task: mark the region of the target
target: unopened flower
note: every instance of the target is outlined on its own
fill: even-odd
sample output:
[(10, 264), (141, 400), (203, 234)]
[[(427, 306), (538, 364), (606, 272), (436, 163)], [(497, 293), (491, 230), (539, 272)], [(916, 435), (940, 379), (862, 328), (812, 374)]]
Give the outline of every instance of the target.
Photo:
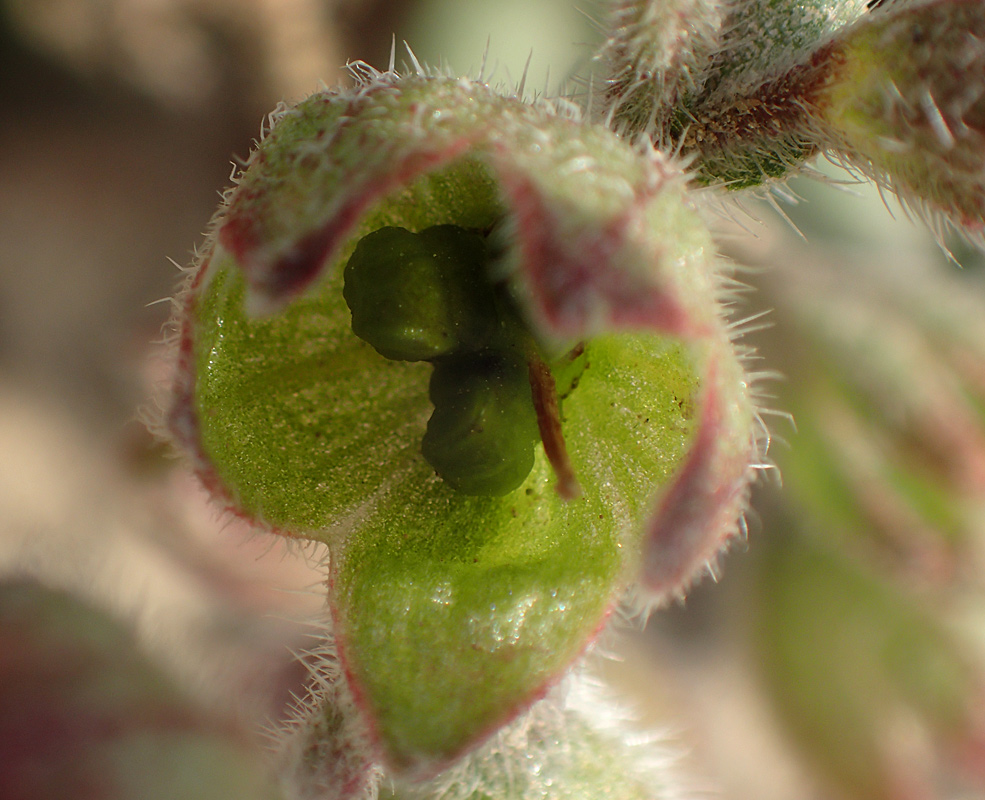
[(563, 104), (527, 104), (477, 83), (424, 74), (406, 77), (361, 68), (363, 79), (353, 91), (326, 91), (278, 114), (216, 218), (212, 236), (179, 301), (179, 374), (169, 420), (173, 435), (193, 456), (204, 482), (235, 512), (280, 533), (327, 542), (331, 553), (330, 599), (341, 668), (376, 747), (391, 769), (409, 775), (429, 775), (510, 719), (558, 680), (630, 588), (641, 581), (649, 598), (678, 595), (736, 533), (759, 443), (749, 388), (720, 314), (719, 279), (710, 236), (687, 202), (679, 169), (651, 149), (631, 146)]
[[(600, 92), (599, 113), (624, 134), (646, 134), (665, 149), (690, 158), (696, 181), (735, 190), (770, 184), (801, 171), (813, 157), (824, 154), (892, 189), (909, 205), (938, 225), (942, 221), (980, 238), (985, 222), (985, 8), (978, 0), (873, 3), (862, 0), (743, 0), (725, 5), (708, 0), (682, 0), (672, 5), (642, 1), (613, 2), (613, 31), (600, 56), (613, 75)], [(666, 25), (649, 25), (662, 15), (669, 17)]]
[(824, 58), (831, 37), (868, 13), (867, 0), (673, 0), (613, 0), (610, 5), (610, 35), (599, 55), (610, 77), (600, 83), (598, 114), (623, 135), (645, 134), (667, 152), (678, 152), (689, 161), (695, 181), (737, 191), (787, 178), (826, 147), (810, 124), (812, 101), (832, 66)]
[[(796, 443), (782, 460), (788, 494), (809, 503), (816, 517), (829, 520), (831, 527), (862, 536), (899, 572), (935, 583), (954, 579), (970, 556), (985, 489), (985, 421), (980, 410), (985, 396), (979, 375), (985, 372), (985, 350), (981, 345), (983, 304), (977, 294), (955, 285), (930, 269), (871, 267), (866, 276), (852, 275), (853, 292), (844, 293), (847, 275), (820, 262), (809, 271), (787, 270), (777, 313), (791, 347), (816, 354), (808, 365), (798, 358), (782, 365), (790, 377), (781, 401), (798, 422)], [(835, 489), (842, 502), (833, 504), (822, 499)]]
[(763, 681), (791, 738), (832, 786), (847, 796), (868, 800), (938, 797), (941, 784), (969, 787), (968, 796), (979, 794), (981, 785), (985, 732), (980, 662), (966, 642), (961, 642), (927, 598), (875, 571), (872, 563), (855, 557), (848, 548), (834, 547), (828, 535), (816, 536), (811, 519), (792, 517), (761, 563), (757, 581), (756, 648), (763, 670)]
[(888, 3), (835, 39), (826, 57), (833, 69), (815, 103), (823, 136), (832, 138), (832, 146), (845, 161), (891, 187), (911, 206), (941, 218), (979, 237), (985, 226), (985, 7), (977, 0), (937, 0), (927, 3)]

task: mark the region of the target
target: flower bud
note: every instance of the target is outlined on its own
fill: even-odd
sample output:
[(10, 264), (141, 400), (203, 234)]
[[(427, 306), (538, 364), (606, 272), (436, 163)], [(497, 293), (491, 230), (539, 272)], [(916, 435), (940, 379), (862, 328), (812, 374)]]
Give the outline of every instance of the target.
[(815, 102), (822, 134), (849, 164), (892, 188), (906, 204), (979, 236), (985, 225), (985, 7), (977, 0), (937, 0), (918, 4), (888, 3), (834, 38), (829, 58), (834, 67), (826, 85)]
[[(541, 695), (586, 647), (624, 594), (642, 578), (649, 596), (662, 600), (682, 591), (737, 531), (759, 441), (747, 383), (721, 318), (713, 244), (706, 228), (687, 202), (681, 170), (649, 148), (635, 147), (562, 104), (527, 104), (463, 79), (369, 73), (366, 78), (356, 90), (321, 92), (279, 115), (217, 216), (215, 231), (180, 303), (179, 373), (169, 424), (177, 440), (192, 453), (205, 483), (236, 512), (280, 532), (324, 541), (331, 550), (330, 599), (340, 658), (356, 704), (389, 767), (406, 776), (428, 776), (462, 756)], [(448, 287), (416, 292), (446, 243), (393, 261), (375, 245), (394, 226), (424, 238), (437, 226), (453, 226), (483, 237), (490, 254), (463, 299), (433, 301)], [(457, 342), (449, 351), (379, 352), (377, 336), (418, 327), (447, 331)], [(416, 303), (377, 321), (365, 317), (361, 303), (378, 292)], [(391, 273), (345, 287), (344, 263), (360, 268), (365, 249)], [(491, 293), (498, 329), (478, 350), (488, 318), (483, 293)], [(475, 254), (452, 258), (463, 275), (475, 269)]]

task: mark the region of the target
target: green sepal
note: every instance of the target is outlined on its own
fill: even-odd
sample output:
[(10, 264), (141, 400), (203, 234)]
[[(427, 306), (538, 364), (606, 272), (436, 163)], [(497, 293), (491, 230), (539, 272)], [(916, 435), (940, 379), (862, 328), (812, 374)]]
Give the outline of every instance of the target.
[[(527, 106), (468, 82), (388, 76), (354, 94), (312, 98), (282, 116), (260, 147), (217, 219), (216, 233), (183, 298), (178, 381), (168, 425), (193, 455), (205, 484), (236, 513), (277, 532), (328, 543), (331, 553), (331, 604), (343, 666), (354, 696), (388, 764), (406, 774), (427, 773), (468, 750), (561, 678), (625, 592), (648, 570), (659, 577), (646, 585), (656, 596), (681, 590), (734, 532), (755, 447), (744, 377), (723, 334), (711, 237), (686, 200), (680, 170), (666, 159), (543, 105)], [(583, 493), (575, 500), (562, 500), (541, 444), (536, 444), (533, 469), (518, 488), (501, 497), (470, 497), (439, 479), (420, 451), (429, 415), (430, 363), (388, 360), (352, 332), (341, 269), (362, 237), (389, 225), (417, 232), (442, 223), (492, 233), (498, 257), (489, 279), (504, 283), (513, 320), (558, 376), (561, 421), (565, 460)], [(584, 340), (584, 352), (567, 364), (561, 354)], [(325, 157), (316, 177), (306, 159), (318, 151)], [(686, 523), (686, 536), (667, 536), (678, 518)], [(560, 445), (552, 439), (551, 461), (558, 468)], [(342, 119), (333, 110), (344, 103), (352, 114)]]

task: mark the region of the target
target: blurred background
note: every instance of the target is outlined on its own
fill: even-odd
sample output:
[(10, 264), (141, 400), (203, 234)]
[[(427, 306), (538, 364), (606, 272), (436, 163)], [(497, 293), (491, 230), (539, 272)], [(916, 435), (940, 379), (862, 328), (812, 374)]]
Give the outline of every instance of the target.
[[(285, 653), (305, 640), (300, 618), (318, 611), (317, 576), (306, 559), (320, 556), (255, 536), (214, 512), (192, 479), (149, 435), (139, 418), (168, 376), (158, 339), (180, 273), (170, 261), (187, 264), (228, 180), (233, 157), (245, 157), (265, 115), (277, 104), (347, 80), (342, 65), (358, 58), (385, 69), (392, 40), (409, 42), (419, 60), (475, 75), (484, 61), (492, 82), (516, 83), (528, 65), (527, 93), (577, 91), (569, 76), (587, 73), (596, 32), (592, 3), (455, 0), (0, 0), (0, 570), (38, 574), (131, 615), (158, 653), (197, 686), (256, 698), (256, 716), (274, 715), (300, 677)], [(744, 281), (756, 287), (735, 310), (739, 320), (775, 308), (743, 338), (761, 351), (754, 370), (775, 370), (782, 376), (761, 382), (779, 471), (764, 474), (749, 518), (750, 536), (723, 560), (720, 581), (705, 580), (683, 606), (668, 609), (628, 636), (609, 675), (649, 723), (668, 730), (684, 746), (695, 781), (721, 800), (968, 800), (985, 797), (985, 621), (983, 507), (985, 492), (985, 293), (981, 256), (954, 239), (950, 261), (929, 233), (871, 187), (844, 184), (848, 176), (826, 167), (829, 184), (797, 179), (780, 200), (781, 211), (752, 198), (739, 209), (702, 193)]]

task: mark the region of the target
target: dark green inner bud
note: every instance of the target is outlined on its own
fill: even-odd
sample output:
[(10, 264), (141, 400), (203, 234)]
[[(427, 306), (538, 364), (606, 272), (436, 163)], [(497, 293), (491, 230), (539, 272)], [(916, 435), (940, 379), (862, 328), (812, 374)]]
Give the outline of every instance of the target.
[(530, 472), (534, 461), (534, 445), (539, 437), (537, 418), (533, 406), (526, 362), (510, 355), (494, 351), (485, 351), (436, 364), (430, 383), (430, 396), (434, 409), (422, 442), (422, 452), (437, 474), (456, 490), (472, 495), (503, 495), (517, 488)]
[[(489, 280), (491, 254), (483, 236), (451, 225), (439, 225), (416, 234), (398, 227), (382, 228), (360, 240), (345, 268), (343, 294), (352, 314), (352, 331), (389, 360), (428, 361), (434, 365), (429, 394), (434, 408), (422, 441), (422, 455), (451, 488), (468, 495), (505, 495), (521, 485), (533, 467), (535, 443), (545, 435), (545, 450), (560, 479), (569, 487), (575, 485), (560, 434), (560, 418), (554, 381), (504, 285)], [(563, 384), (570, 392), (583, 366), (570, 359), (562, 363), (563, 371), (572, 373)]]
[(455, 226), (443, 225), (427, 229), (418, 234), (396, 227), (383, 228), (364, 237), (357, 245), (345, 269), (343, 294), (352, 314), (352, 328), (355, 334), (370, 344), (383, 356), (392, 360), (427, 361), (461, 352), (475, 351), (483, 347), (498, 326), (494, 299), (484, 275), (488, 255), (484, 237)]

